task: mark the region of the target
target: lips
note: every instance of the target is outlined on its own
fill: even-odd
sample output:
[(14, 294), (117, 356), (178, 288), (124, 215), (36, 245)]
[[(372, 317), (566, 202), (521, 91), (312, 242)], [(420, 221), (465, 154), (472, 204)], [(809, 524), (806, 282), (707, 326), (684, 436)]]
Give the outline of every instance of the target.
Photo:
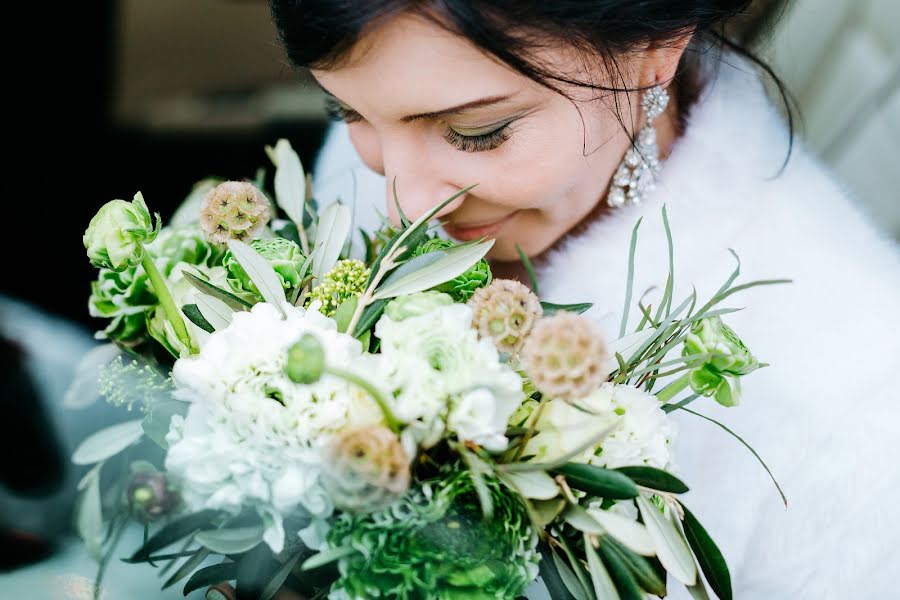
[(484, 237), (491, 237), (497, 234), (503, 226), (512, 219), (518, 211), (516, 211), (505, 216), (500, 219), (488, 222), (469, 225), (458, 225), (446, 224), (442, 227), (448, 235), (460, 241), (469, 241)]

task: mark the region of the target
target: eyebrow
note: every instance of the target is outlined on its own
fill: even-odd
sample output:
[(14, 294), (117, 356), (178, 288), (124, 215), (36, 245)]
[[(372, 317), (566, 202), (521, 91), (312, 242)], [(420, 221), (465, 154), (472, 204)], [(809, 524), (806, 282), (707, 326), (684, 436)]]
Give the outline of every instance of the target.
[[(500, 103), (509, 99), (512, 95), (499, 95), (497, 96), (492, 96), (467, 102), (454, 106), (436, 111), (416, 114), (402, 117), (401, 121), (405, 123), (409, 123), (414, 121), (439, 118), (448, 115), (460, 113), (467, 110), (483, 107)], [(313, 78), (314, 84), (334, 100), (343, 104), (340, 100), (329, 91), (317, 80)]]

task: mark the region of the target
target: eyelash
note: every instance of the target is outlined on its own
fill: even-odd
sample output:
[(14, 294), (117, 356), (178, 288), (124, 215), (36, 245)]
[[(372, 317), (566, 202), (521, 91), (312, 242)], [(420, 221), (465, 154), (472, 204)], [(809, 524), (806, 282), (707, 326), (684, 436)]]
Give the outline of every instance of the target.
[[(487, 133), (476, 135), (464, 135), (449, 127), (443, 137), (451, 145), (460, 151), (470, 153), (494, 150), (510, 138), (509, 125), (512, 123), (508, 122), (501, 125), (496, 129)], [(330, 119), (336, 121), (342, 121), (349, 124), (363, 120), (359, 113), (348, 109), (332, 98), (326, 98), (326, 111)]]

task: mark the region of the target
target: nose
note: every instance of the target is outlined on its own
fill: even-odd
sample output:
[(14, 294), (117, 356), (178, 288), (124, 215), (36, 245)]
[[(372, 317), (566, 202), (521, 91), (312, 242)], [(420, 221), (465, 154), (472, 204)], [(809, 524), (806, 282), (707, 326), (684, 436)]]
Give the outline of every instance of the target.
[[(434, 165), (426, 152), (412, 146), (401, 146), (395, 145), (391, 147), (383, 146), (383, 154), (385, 174), (385, 197), (387, 210), (392, 223), (399, 226), (400, 220), (397, 208), (398, 203), (407, 219), (414, 221), (438, 204), (459, 192), (462, 188), (450, 180), (440, 165)], [(434, 218), (439, 218), (454, 211), (464, 202), (466, 194), (462, 194), (437, 212)]]

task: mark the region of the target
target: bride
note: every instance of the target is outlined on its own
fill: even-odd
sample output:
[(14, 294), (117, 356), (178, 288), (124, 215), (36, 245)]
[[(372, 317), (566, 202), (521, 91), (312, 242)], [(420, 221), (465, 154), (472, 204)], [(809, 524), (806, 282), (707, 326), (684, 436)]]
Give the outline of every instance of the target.
[[(478, 185), (439, 213), (446, 234), (459, 240), (494, 237), (491, 259), (496, 277), (519, 277), (517, 245), (537, 264), (540, 294), (552, 302), (593, 302), (590, 312), (611, 339), (617, 337), (632, 227), (641, 217), (634, 289), (655, 304), (668, 266), (660, 209), (666, 204), (675, 240), (676, 296), (713, 293), (735, 265), (729, 247), (740, 256), (745, 279), (790, 277), (793, 285), (752, 289), (733, 301), (752, 308), (729, 319), (758, 357), (773, 365), (748, 378), (741, 409), (727, 409), (707, 402), (701, 410), (732, 428), (760, 451), (787, 492), (787, 510), (756, 459), (722, 429), (689, 413), (679, 414), (678, 470), (694, 487), (689, 499), (730, 562), (736, 598), (877, 598), (894, 589), (900, 519), (894, 506), (900, 490), (896, 443), (900, 422), (896, 376), (900, 370), (900, 263), (896, 245), (876, 232), (828, 173), (792, 136), (763, 90), (760, 64), (716, 34), (724, 20), (747, 8), (743, 0), (635, 1), (631, 0), (403, 1), (270, 0), (275, 21), (291, 63), (308, 71), (329, 95), (332, 113), (347, 124), (333, 131), (320, 158), (317, 196), (326, 200), (355, 173), (357, 218), (372, 226), (376, 208), (397, 220), (392, 183), (404, 213), (412, 220), (440, 200), (473, 183)], [(355, 172), (361, 160), (373, 174)]]

